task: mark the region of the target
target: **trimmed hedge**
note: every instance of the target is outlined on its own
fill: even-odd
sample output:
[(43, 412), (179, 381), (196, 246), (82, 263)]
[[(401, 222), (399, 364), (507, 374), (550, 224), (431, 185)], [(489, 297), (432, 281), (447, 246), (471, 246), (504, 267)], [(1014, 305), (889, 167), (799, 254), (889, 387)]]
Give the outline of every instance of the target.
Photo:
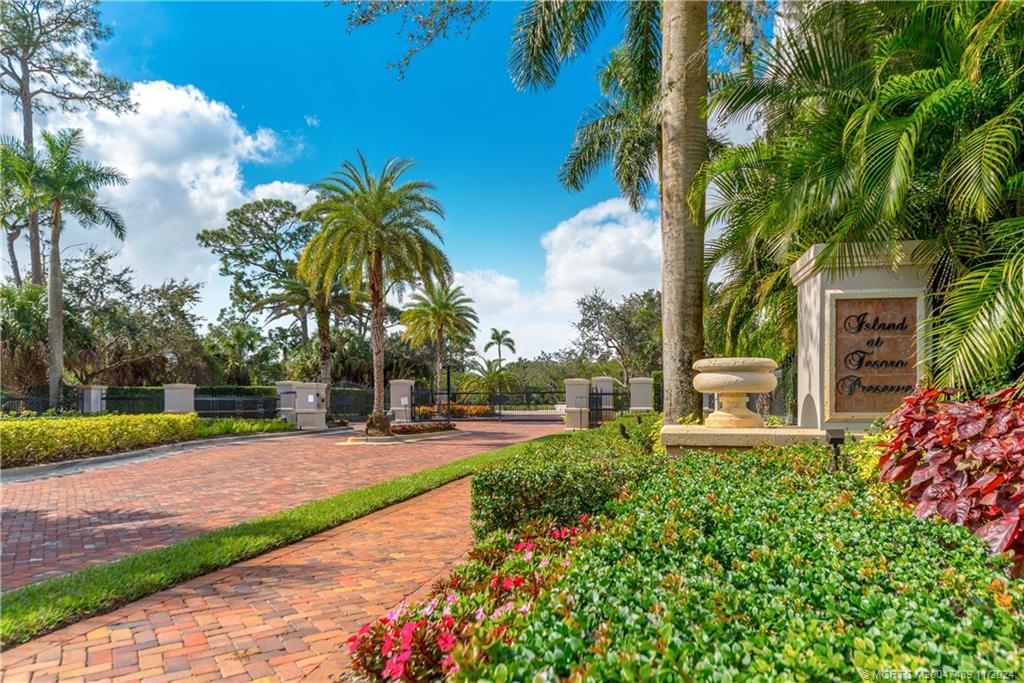
[(472, 480), (472, 514), (474, 531), (479, 538), (496, 529), (512, 529), (531, 519), (550, 518), (558, 523), (571, 522), (583, 514), (594, 514), (619, 495), (626, 484), (646, 478), (663, 468), (667, 462), (664, 454), (650, 453), (649, 434), (660, 416), (651, 415), (640, 419), (624, 418), (596, 429), (578, 433), (562, 441), (534, 445), (507, 461), (477, 473)]
[(0, 466), (7, 468), (63, 461), (112, 453), (222, 434), (235, 433), (289, 430), (293, 428), (282, 420), (202, 419), (193, 413), (181, 415), (169, 414), (108, 415), (59, 418), (32, 418), (0, 420)]
[(679, 680), (682, 671), (688, 680), (863, 680), (886, 672), (941, 671), (1024, 671), (1024, 583), (1006, 578), (1007, 558), (992, 558), (983, 542), (964, 528), (941, 521), (918, 520), (886, 494), (881, 496), (856, 474), (828, 472), (829, 457), (825, 449), (795, 448), (738, 453), (692, 453), (672, 463), (665, 476), (653, 477), (638, 485), (634, 497), (615, 505), (616, 516), (601, 533), (584, 537), (559, 583), (532, 603), (526, 624), (481, 649), (454, 649), (459, 680)]

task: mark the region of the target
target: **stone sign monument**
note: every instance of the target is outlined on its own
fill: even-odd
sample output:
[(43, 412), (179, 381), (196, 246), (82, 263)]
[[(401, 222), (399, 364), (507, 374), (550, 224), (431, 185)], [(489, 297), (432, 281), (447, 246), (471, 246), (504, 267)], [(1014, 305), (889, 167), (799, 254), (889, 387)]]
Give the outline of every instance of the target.
[(859, 260), (856, 268), (835, 274), (814, 268), (823, 245), (814, 245), (791, 268), (791, 277), (798, 290), (798, 423), (800, 427), (824, 429), (831, 428), (861, 429), (898, 406), (901, 398), (911, 393), (923, 374), (921, 323), (925, 317), (925, 296), (931, 267), (929, 262), (914, 257), (917, 242), (904, 242), (895, 268), (890, 257), (864, 257)]

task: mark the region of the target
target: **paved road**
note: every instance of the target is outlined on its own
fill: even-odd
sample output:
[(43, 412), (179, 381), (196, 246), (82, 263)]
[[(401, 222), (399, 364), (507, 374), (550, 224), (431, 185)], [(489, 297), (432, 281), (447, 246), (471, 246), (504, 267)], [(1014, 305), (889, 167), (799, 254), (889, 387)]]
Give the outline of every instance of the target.
[(9, 483), (2, 485), (3, 512), (0, 527), (2, 587), (6, 590), (148, 549), (164, 546), (201, 533), (317, 499), (560, 430), (560, 423), (515, 423), (481, 422), (462, 424), (466, 435), (411, 443), (367, 446), (340, 446), (345, 437), (334, 434), (285, 437), (213, 447), (57, 477)]
[(469, 479), (462, 480), (278, 550), (193, 580), (4, 652), (0, 679), (6, 683), (54, 681), (127, 681), (214, 680), (333, 681), (349, 667), (347, 638), (363, 624), (412, 596), (425, 594), (471, 547)]

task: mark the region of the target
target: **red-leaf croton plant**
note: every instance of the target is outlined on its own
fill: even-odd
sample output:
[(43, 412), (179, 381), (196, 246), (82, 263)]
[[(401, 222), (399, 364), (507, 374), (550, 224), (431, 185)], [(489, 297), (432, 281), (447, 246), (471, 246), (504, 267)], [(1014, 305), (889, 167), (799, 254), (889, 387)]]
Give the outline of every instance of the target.
[(880, 445), (885, 449), (879, 463), (883, 482), (908, 481), (905, 491), (906, 500), (916, 506), (915, 515), (922, 519), (936, 515), (967, 527), (986, 542), (994, 554), (1012, 550), (1015, 574), (1024, 574), (1024, 521), (1021, 516), (1024, 499), (1024, 398), (1011, 388), (973, 400), (961, 401), (948, 400), (953, 394), (952, 390), (925, 388), (904, 399), (902, 407), (889, 418), (887, 425), (892, 431), (892, 438)]

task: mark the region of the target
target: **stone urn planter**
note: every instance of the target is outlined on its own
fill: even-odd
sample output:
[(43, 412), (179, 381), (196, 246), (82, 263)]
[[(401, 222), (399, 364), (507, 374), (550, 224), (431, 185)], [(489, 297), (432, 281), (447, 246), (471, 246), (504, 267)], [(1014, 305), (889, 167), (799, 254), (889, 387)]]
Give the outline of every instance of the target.
[(778, 367), (774, 360), (766, 358), (713, 358), (697, 361), (692, 367), (698, 373), (693, 380), (694, 389), (704, 394), (719, 394), (720, 408), (706, 418), (704, 425), (709, 428), (757, 428), (765, 426), (762, 417), (746, 407), (748, 394), (770, 392), (777, 386), (777, 379), (773, 373)]

